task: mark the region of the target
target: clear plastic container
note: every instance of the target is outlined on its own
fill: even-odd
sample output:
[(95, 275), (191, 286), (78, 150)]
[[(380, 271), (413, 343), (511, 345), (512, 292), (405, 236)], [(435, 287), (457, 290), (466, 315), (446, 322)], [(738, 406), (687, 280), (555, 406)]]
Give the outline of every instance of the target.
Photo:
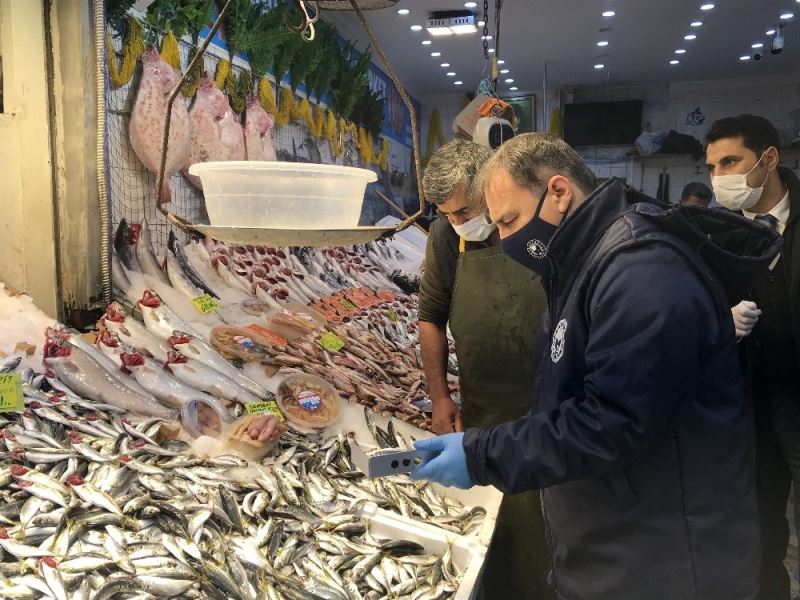
[(319, 377), (313, 375), (298, 373), (286, 377), (279, 385), (276, 395), (276, 400), (278, 407), (288, 422), (294, 426), (303, 430), (322, 430), (336, 420), (340, 410), (340, 400), (337, 392), (329, 383)]
[(200, 177), (203, 187), (207, 211), (211, 225), (219, 227), (235, 227), (285, 229), (346, 229), (357, 227), (367, 183), (377, 181), (377, 175), (369, 170), (343, 166), (303, 163), (258, 161), (201, 162), (190, 166), (189, 173)]

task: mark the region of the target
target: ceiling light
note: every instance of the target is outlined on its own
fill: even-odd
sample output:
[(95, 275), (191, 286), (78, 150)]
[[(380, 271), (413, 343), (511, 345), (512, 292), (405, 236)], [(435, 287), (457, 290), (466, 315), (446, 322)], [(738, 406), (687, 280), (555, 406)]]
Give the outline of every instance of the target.
[(739, 57), (740, 62), (741, 61), (747, 61), (751, 59), (751, 56), (749, 55), (743, 55)]
[(442, 63), (441, 62), (440, 67), (445, 68), (450, 66), (450, 64), (448, 63)]
[(410, 10), (406, 8), (401, 8), (397, 10), (397, 14), (404, 16), (409, 14), (410, 12)]
[(499, 59), (498, 58), (497, 63), (498, 65), (502, 65), (505, 64), (505, 60)]
[(603, 18), (604, 17), (612, 17), (616, 15), (615, 11), (606, 11), (602, 13)]
[(454, 72), (448, 72), (447, 71), (446, 76), (451, 77), (455, 76), (457, 74)]
[(485, 40), (489, 40), (493, 39), (493, 36), (491, 35), (485, 35), (480, 37), (482, 38), (480, 39)]
[(787, 12), (780, 15), (780, 17), (781, 20), (789, 20), (793, 18), (794, 16), (794, 14), (790, 12)]
[(697, 36), (693, 34), (691, 34), (684, 36), (684, 39), (689, 41), (694, 40), (695, 40)]
[(432, 41), (430, 40), (424, 40), (420, 43), (423, 45), (431, 45), (432, 43)]
[(480, 27), (484, 27), (486, 25), (486, 21), (482, 20), (479, 20), (477, 23), (478, 26)]
[(507, 78), (503, 81), (505, 81), (505, 83), (513, 83), (514, 81), (514, 79), (512, 78)]
[(680, 63), (680, 61), (678, 60), (671, 60), (668, 62), (672, 65), (676, 65)]
[(494, 48), (490, 48), (489, 50), (488, 48), (488, 53), (492, 54), (495, 53), (495, 49)]
[(686, 50), (684, 49), (677, 49), (675, 52), (675, 54), (685, 54), (686, 52)]
[(704, 24), (703, 23), (702, 21), (694, 21), (690, 23), (690, 26), (695, 28), (700, 27)]
[(499, 72), (502, 74), (506, 74), (510, 72), (510, 69), (506, 69), (501, 69)]
[(508, 88), (510, 89), (508, 90), (513, 91), (517, 91), (518, 89), (518, 87), (514, 86)]
[(775, 29), (771, 29), (767, 31), (766, 30), (766, 35), (770, 35), (770, 36), (775, 34), (776, 32), (776, 30)]
[(439, 57), (441, 56), (441, 52), (435, 51), (436, 52), (431, 52), (431, 57)]
[(598, 41), (596, 45), (600, 47), (603, 47), (608, 46), (609, 42), (607, 41)]
[(758, 49), (758, 48), (762, 48), (764, 45), (763, 43), (759, 42), (751, 45), (751, 48)]
[(412, 25), (411, 27), (410, 25), (410, 30), (415, 31), (420, 31), (422, 30), (422, 26), (420, 25)]
[(457, 34), (463, 34), (476, 33), (478, 29), (475, 24), (476, 17), (471, 10), (450, 10), (448, 11), (435, 11), (430, 13), (426, 28), (431, 35), (438, 36)]
[(463, 81), (459, 80), (455, 81), (454, 80), (454, 85), (462, 85), (463, 83)]
[(714, 8), (714, 4), (712, 3), (705, 3), (700, 6), (700, 9), (704, 11), (712, 10)]
[(477, 2), (471, 1), (469, 1), (464, 3), (464, 7), (467, 8), (474, 8), (477, 6)]
[(595, 64), (594, 67), (596, 69), (602, 69), (606, 66), (603, 64)]

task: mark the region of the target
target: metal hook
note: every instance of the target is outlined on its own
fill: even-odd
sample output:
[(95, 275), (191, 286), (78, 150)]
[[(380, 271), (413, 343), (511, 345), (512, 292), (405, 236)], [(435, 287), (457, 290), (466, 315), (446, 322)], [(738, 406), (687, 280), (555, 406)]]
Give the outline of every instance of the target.
[(293, 26), (289, 20), (288, 15), (284, 17), (284, 21), (288, 29), (294, 32), (301, 34), (303, 40), (309, 42), (313, 41), (315, 37), (315, 28), (314, 24), (319, 20), (319, 8), (316, 0), (311, 0), (310, 3), (313, 7), (313, 17), (309, 15), (309, 12), (306, 6), (306, 0), (295, 0), (295, 5), (302, 14), (301, 23), (297, 26)]

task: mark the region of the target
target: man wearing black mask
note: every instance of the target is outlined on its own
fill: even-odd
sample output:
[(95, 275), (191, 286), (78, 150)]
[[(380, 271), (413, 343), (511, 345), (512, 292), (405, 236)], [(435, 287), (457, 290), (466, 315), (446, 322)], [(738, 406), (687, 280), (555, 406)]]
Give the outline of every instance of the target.
[(593, 191), (587, 187), (590, 173), (575, 151), (558, 138), (527, 133), (505, 143), (485, 165), (480, 176), (491, 216), (508, 255), (542, 276), (548, 297), (547, 350), (538, 368), (537, 405), (527, 416), (489, 428), (472, 428), (416, 443), (430, 453), (412, 476), (460, 487), (490, 484), (507, 493), (541, 488), (552, 563), (551, 582), (558, 597), (571, 600), (755, 600), (758, 593), (758, 534), (750, 426), (738, 362), (731, 303), (772, 261), (781, 247), (778, 235), (735, 214), (690, 207), (665, 207), (613, 178)]

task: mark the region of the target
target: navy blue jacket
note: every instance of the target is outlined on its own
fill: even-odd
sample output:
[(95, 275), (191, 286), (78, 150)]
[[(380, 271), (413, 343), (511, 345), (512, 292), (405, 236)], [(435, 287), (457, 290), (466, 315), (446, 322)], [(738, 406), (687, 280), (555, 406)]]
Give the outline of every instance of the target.
[(759, 550), (750, 423), (743, 392), (730, 307), (779, 251), (780, 239), (769, 229), (738, 216), (704, 209), (668, 208), (612, 179), (593, 193), (558, 229), (548, 249), (553, 273), (547, 288), (549, 304), (548, 345), (540, 363), (536, 409), (523, 418), (491, 428), (467, 430), (463, 441), (470, 473), (476, 484), (490, 484), (509, 494), (540, 487), (553, 563), (552, 582), (559, 597), (568, 600), (740, 600), (756, 598)]

